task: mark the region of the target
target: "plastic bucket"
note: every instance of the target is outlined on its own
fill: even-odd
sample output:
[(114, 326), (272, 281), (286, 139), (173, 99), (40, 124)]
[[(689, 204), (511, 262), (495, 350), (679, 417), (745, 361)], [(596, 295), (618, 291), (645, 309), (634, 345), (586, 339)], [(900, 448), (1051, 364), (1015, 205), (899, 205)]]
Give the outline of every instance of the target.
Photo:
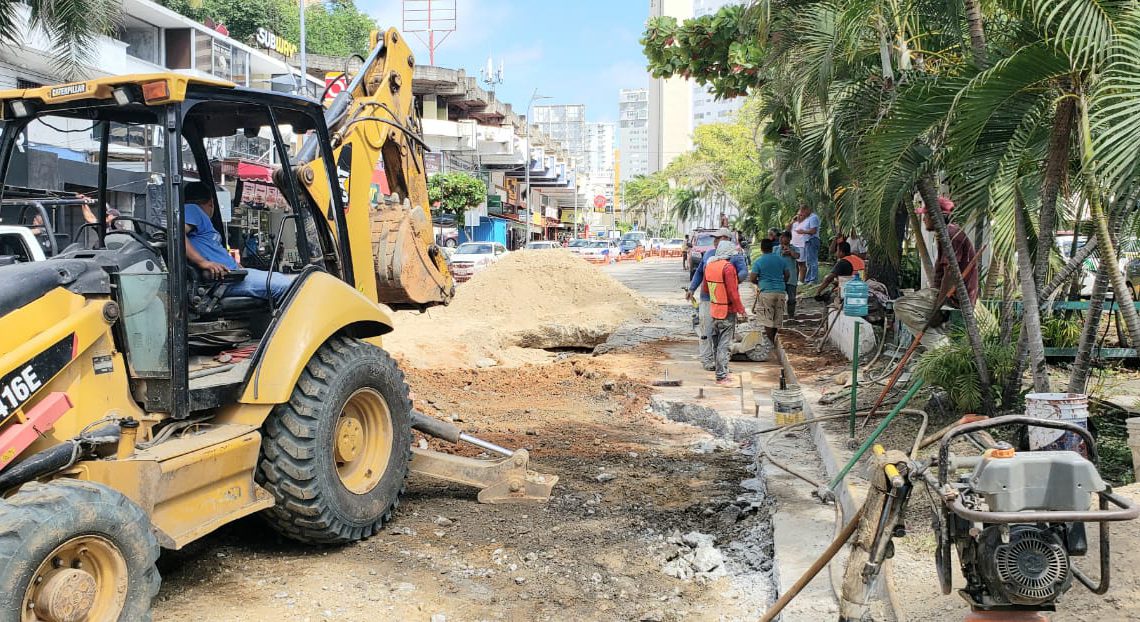
[[(1034, 418), (1063, 421), (1087, 428), (1088, 422), (1088, 414), (1087, 395), (1074, 393), (1029, 393), (1025, 397), (1026, 415)], [(1028, 433), (1030, 450), (1072, 450), (1087, 456), (1084, 440), (1078, 434), (1049, 428), (1030, 427)]]
[(771, 393), (776, 425), (787, 425), (804, 422), (803, 407), (803, 395), (799, 385), (791, 385), (784, 389), (774, 389)]
[(1126, 420), (1127, 431), (1128, 435), (1128, 444), (1131, 450), (1133, 467), (1133, 473), (1140, 473), (1140, 417), (1134, 417)]

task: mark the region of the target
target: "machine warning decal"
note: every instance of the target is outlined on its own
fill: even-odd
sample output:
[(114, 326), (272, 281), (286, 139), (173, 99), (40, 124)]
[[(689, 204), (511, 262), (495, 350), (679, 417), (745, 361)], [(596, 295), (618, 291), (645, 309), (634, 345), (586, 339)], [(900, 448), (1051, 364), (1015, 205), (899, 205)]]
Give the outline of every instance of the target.
[(0, 378), (0, 418), (6, 417), (12, 412), (22, 407), (24, 403), (61, 370), (72, 359), (74, 334), (67, 336), (7, 374)]
[(100, 374), (111, 373), (113, 370), (113, 359), (111, 355), (94, 356), (92, 360), (93, 364), (93, 370), (96, 375)]

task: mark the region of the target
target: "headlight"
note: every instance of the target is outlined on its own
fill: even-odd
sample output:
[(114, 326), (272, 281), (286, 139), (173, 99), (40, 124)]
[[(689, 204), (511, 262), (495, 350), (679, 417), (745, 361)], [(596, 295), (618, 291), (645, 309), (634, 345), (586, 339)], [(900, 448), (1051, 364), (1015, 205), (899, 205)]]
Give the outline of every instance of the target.
[(11, 103), (11, 107), (15, 115), (21, 118), (29, 116), (29, 110), (26, 102), (22, 100), (16, 100)]

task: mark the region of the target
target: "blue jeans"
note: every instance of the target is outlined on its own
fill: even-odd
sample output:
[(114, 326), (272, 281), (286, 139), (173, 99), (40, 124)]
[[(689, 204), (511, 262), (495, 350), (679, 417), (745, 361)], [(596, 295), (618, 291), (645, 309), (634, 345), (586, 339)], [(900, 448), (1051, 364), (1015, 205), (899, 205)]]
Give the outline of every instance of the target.
[(280, 303), (282, 299), (293, 280), (294, 276), (289, 276), (276, 272), (270, 273), (260, 270), (246, 268), (247, 274), (243, 281), (234, 284), (227, 288), (223, 297), (252, 297), (264, 299), (271, 299), (276, 303)]
[(813, 284), (817, 282), (818, 278), (818, 258), (820, 247), (820, 238), (817, 236), (812, 236), (805, 241), (804, 247), (800, 259), (806, 266), (806, 271), (804, 281), (805, 284)]

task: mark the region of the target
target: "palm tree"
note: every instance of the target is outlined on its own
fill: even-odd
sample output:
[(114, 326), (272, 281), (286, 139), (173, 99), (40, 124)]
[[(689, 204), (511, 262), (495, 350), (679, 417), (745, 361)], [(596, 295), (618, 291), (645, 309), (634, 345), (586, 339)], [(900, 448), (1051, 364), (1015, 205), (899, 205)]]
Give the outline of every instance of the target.
[[(0, 44), (17, 45), (32, 31), (39, 29), (46, 35), (51, 44), (53, 60), (57, 70), (67, 79), (78, 78), (94, 59), (94, 51), (98, 49), (98, 36), (112, 34), (118, 26), (122, 2), (114, 0), (0, 0)], [(24, 19), (22, 6), (28, 6), (28, 17)]]

